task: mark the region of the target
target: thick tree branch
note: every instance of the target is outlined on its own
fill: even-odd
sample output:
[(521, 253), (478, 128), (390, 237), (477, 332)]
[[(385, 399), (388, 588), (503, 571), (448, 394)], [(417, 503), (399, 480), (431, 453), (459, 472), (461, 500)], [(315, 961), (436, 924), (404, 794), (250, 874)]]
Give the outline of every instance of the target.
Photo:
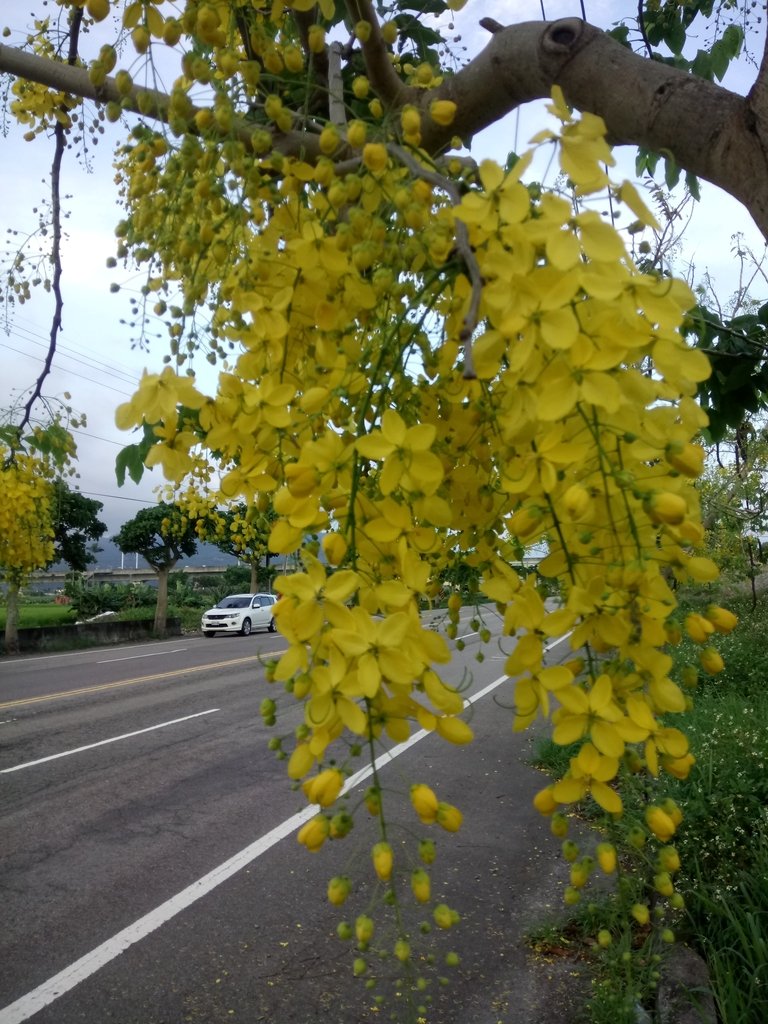
[[(604, 117), (613, 144), (641, 145), (657, 152), (668, 152), (683, 168), (724, 189), (746, 206), (763, 234), (768, 238), (768, 119), (761, 78), (750, 97), (742, 97), (704, 79), (697, 78), (661, 62), (638, 56), (598, 29), (578, 19), (525, 23), (494, 31), (486, 48), (458, 74), (447, 78), (437, 90), (421, 90), (405, 87), (393, 72), (369, 0), (349, 0), (350, 15), (371, 24), (371, 35), (363, 47), (370, 79), (383, 101), (396, 105), (411, 103), (422, 105), (422, 146), (433, 155), (449, 148), (454, 134), (466, 140), (525, 102), (550, 96), (553, 84), (560, 85), (572, 106)], [(111, 78), (98, 91), (90, 82), (86, 71), (46, 60), (0, 45), (0, 70), (95, 100), (120, 99)], [(275, 149), (310, 160), (318, 156), (317, 137), (298, 131), (275, 135)], [(143, 103), (145, 114), (167, 120), (168, 96), (136, 88), (127, 105), (136, 110), (141, 92), (151, 94)], [(451, 99), (458, 105), (454, 122), (446, 128), (431, 121), (427, 110), (435, 98)], [(246, 121), (239, 122), (238, 135), (246, 142), (252, 129)], [(146, 103), (153, 103), (153, 115), (146, 114)]]
[[(39, 57), (28, 52), (0, 44), (0, 72), (39, 83), (62, 92), (99, 103), (116, 102), (126, 110), (150, 119), (169, 124), (171, 96), (155, 89), (135, 85), (126, 97), (118, 91), (114, 77), (107, 77), (103, 84), (97, 87), (91, 82), (86, 69)], [(274, 148), (288, 156), (300, 156), (309, 160), (316, 159), (320, 154), (317, 137), (307, 132), (297, 130), (285, 132), (274, 131)], [(246, 146), (250, 146), (254, 129), (264, 130), (268, 126), (251, 122), (242, 117), (235, 122), (235, 134)], [(193, 118), (199, 108), (190, 105), (187, 130), (192, 134), (197, 134)], [(231, 135), (228, 130), (221, 135)]]
[[(565, 19), (551, 23), (534, 22), (515, 25), (494, 33), (485, 49), (460, 72), (444, 82), (436, 94), (457, 103), (457, 116), (450, 128), (440, 128), (425, 117), (421, 143), (432, 153), (448, 145), (452, 133), (467, 139), (523, 103), (550, 96), (552, 85), (560, 84), (568, 101), (577, 108), (604, 117), (613, 144), (642, 145), (654, 151), (668, 151), (682, 167), (722, 188), (746, 205), (762, 232), (768, 238), (768, 125), (764, 130), (748, 100), (715, 84), (658, 62), (636, 55), (603, 32), (577, 19)], [(436, 96), (434, 90), (423, 97), (425, 107)]]
[(371, 85), (385, 107), (397, 107), (403, 105), (405, 94), (410, 91), (403, 83), (393, 68), (390, 58), (389, 50), (383, 39), (379, 22), (370, 0), (347, 0), (346, 6), (353, 24), (362, 21), (370, 24), (370, 33), (367, 39), (362, 42), (362, 51)]

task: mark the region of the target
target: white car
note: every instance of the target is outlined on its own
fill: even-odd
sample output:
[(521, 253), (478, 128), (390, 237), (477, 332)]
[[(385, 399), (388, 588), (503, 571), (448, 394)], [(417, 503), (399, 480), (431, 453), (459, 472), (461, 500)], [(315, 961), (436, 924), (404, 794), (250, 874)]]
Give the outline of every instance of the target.
[(266, 629), (270, 632), (275, 632), (276, 628), (273, 612), (276, 596), (269, 594), (236, 594), (225, 597), (213, 608), (205, 612), (202, 617), (201, 626), (204, 636), (213, 637), (217, 632), (236, 633), (247, 636), (255, 629)]

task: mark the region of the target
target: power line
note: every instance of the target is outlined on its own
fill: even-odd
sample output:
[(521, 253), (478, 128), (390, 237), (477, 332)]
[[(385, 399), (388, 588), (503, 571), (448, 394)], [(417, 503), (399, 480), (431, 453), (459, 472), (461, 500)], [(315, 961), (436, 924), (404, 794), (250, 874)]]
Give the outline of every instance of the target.
[[(106, 389), (111, 390), (120, 395), (128, 398), (132, 397), (130, 393), (121, 390), (113, 386), (78, 373), (74, 371), (64, 371), (72, 376)], [(45, 360), (28, 352), (16, 348), (4, 342), (0, 342), (0, 347), (4, 348), (38, 362), (44, 363)], [(62, 372), (60, 366), (57, 371)]]

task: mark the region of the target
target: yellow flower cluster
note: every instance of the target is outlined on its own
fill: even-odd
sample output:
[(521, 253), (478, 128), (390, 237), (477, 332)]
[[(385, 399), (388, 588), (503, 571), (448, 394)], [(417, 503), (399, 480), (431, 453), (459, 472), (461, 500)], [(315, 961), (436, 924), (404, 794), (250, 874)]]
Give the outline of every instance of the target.
[(8, 581), (18, 585), (22, 584), (30, 573), (47, 565), (53, 557), (52, 493), (47, 468), (44, 463), (33, 455), (15, 453), (12, 458), (8, 450), (0, 446), (0, 487), (3, 497), (0, 507), (0, 568)]

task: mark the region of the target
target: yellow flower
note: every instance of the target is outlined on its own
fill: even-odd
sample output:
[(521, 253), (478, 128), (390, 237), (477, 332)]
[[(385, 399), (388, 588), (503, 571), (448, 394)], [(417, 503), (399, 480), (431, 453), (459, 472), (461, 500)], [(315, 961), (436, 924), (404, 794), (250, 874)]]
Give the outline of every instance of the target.
[(572, 758), (569, 773), (553, 786), (553, 796), (560, 803), (571, 803), (579, 801), (590, 794), (602, 808), (612, 814), (621, 814), (623, 806), (619, 793), (606, 784), (617, 776), (619, 765), (618, 759), (604, 756), (590, 743), (585, 743), (576, 757)]
[(398, 487), (430, 495), (434, 493), (443, 480), (443, 469), (441, 461), (431, 450), (436, 434), (436, 426), (426, 423), (408, 427), (398, 413), (391, 408), (382, 415), (381, 428), (358, 439), (356, 447), (363, 456), (376, 460), (383, 460), (379, 482), (383, 495), (391, 494)]
[(611, 677), (604, 673), (596, 679), (590, 689), (586, 691), (577, 686), (567, 686), (557, 690), (557, 697), (562, 707), (555, 714), (557, 722), (551, 736), (556, 744), (567, 745), (587, 735), (600, 752), (611, 758), (620, 758), (624, 752), (625, 742), (616, 725), (623, 717), (614, 699)]
[(707, 647), (700, 652), (699, 661), (704, 671), (711, 675), (717, 674), (725, 669), (724, 662), (722, 657), (717, 650), (711, 647)]
[(430, 105), (429, 112), (433, 121), (442, 126), (449, 126), (454, 120), (457, 108), (456, 104), (452, 101), (446, 100), (435, 100)]

